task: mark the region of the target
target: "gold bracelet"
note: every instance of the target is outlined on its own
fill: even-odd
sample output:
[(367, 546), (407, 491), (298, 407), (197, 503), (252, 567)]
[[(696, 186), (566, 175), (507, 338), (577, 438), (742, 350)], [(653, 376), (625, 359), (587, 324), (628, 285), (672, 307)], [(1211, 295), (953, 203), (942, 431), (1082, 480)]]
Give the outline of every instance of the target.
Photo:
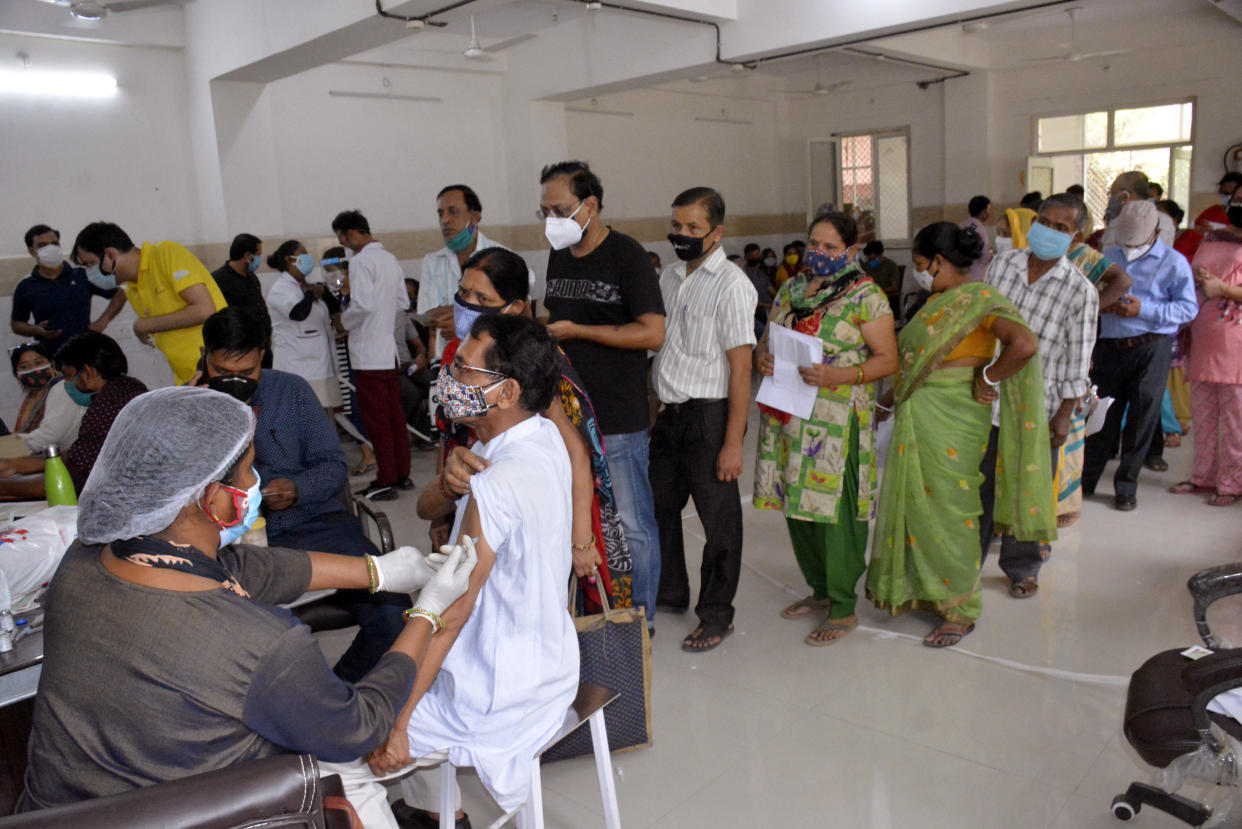
[(865, 372), (862, 364), (857, 364), (857, 371), (858, 373), (855, 385), (856, 384), (863, 384), (865, 379)]
[(378, 588), (378, 574), (376, 566), (372, 556), (368, 554), (364, 554), (364, 558), (367, 566), (369, 579), (369, 592), (373, 594), (377, 592)]
[(445, 629), (445, 624), (442, 618), (437, 614), (431, 611), (415, 607), (403, 611), (402, 616), (404, 622), (408, 622), (412, 618), (417, 617), (424, 618), (432, 624), (433, 630), (433, 635), (437, 634)]
[(588, 542), (581, 545), (571, 543), (572, 549), (576, 551), (585, 551), (594, 547), (596, 543), (595, 536), (592, 534)]

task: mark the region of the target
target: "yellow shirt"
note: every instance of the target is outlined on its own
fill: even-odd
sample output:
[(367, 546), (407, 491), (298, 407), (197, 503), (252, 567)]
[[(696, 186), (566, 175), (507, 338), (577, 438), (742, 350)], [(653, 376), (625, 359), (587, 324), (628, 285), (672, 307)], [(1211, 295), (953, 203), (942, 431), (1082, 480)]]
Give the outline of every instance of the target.
[[(196, 284), (205, 284), (216, 310), (223, 309), (227, 304), (214, 279), (202, 263), (184, 247), (171, 240), (156, 243), (144, 242), (141, 249), (138, 278), (136, 282), (125, 283), (126, 296), (139, 317), (155, 317), (173, 313), (187, 307), (188, 303), (180, 296), (181, 292)], [(177, 384), (185, 384), (195, 374), (202, 346), (201, 324), (152, 334), (155, 344), (165, 355), (173, 372)]]

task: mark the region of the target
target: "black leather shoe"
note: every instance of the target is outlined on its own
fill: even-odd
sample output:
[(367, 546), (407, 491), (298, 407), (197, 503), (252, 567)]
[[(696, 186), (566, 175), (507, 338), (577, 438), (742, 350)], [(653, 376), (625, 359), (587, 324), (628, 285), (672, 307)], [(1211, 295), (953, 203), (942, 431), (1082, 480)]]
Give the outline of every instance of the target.
[[(400, 829), (438, 829), (439, 821), (428, 812), (410, 806), (402, 800), (391, 803), (392, 811)], [(464, 816), (455, 821), (455, 829), (472, 829), (468, 816)]]
[(1116, 495), (1114, 499), (1114, 507), (1119, 511), (1134, 511), (1137, 507), (1137, 501), (1135, 496)]
[(398, 480), (396, 486), (403, 490), (407, 491), (415, 489), (415, 484), (409, 477), (405, 477)]

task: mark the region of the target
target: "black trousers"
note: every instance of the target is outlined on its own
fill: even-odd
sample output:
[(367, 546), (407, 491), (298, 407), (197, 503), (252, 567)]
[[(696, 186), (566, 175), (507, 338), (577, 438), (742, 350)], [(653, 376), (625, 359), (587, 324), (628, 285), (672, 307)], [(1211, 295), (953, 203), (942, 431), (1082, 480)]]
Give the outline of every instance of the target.
[(692, 497), (706, 536), (700, 571), (700, 593), (695, 610), (703, 626), (727, 626), (734, 618), (733, 600), (739, 583), (742, 548), (742, 514), (737, 481), (723, 482), (716, 477), (716, 462), (724, 442), (728, 413), (728, 400), (705, 400), (664, 406), (651, 433), (649, 471), (661, 548), (661, 572), (656, 604), (683, 608), (689, 605), (690, 587), (685, 559), (681, 512)]
[[(982, 506), (980, 522), (981, 566), (985, 562), (993, 539), (994, 523), (993, 513), (995, 502), (996, 474), (999, 429), (993, 425), (990, 431), (988, 445), (980, 469), (985, 479), (980, 491)], [(1013, 535), (1004, 535), (1002, 539), (999, 565), (1011, 582), (1018, 582), (1026, 578), (1037, 578), (1043, 562), (1039, 542), (1019, 542)], [(1059, 452), (1056, 448), (1051, 453), (1050, 463), (1054, 472)]]
[[(1121, 454), (1114, 480), (1114, 495), (1134, 497), (1139, 473), (1153, 446), (1153, 436), (1159, 429), (1162, 401), (1172, 358), (1172, 338), (1166, 335), (1155, 339), (1126, 347), (1133, 340), (1099, 339), (1094, 349), (1091, 377), (1101, 397), (1110, 396), (1116, 400), (1110, 408), (1102, 430), (1086, 439), (1082, 483), (1084, 494), (1092, 494), (1121, 436)], [(1123, 431), (1121, 424), (1124, 415), (1127, 420)]]

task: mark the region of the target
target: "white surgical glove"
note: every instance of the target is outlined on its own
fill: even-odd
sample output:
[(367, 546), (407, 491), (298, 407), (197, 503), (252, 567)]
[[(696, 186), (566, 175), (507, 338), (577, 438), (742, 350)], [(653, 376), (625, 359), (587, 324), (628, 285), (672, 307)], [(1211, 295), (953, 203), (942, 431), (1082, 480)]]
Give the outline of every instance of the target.
[(415, 602), (415, 607), (440, 615), (460, 597), (467, 592), (471, 574), (477, 563), (477, 554), (473, 543), (467, 536), (460, 545), (452, 546), (447, 545), (440, 547), (445, 559), (437, 572), (423, 588)]
[(375, 566), (377, 579), (377, 591), (383, 591), (408, 594), (419, 591), (435, 574), (443, 560), (440, 556), (427, 557), (414, 546), (403, 546), (383, 555), (372, 557)]

